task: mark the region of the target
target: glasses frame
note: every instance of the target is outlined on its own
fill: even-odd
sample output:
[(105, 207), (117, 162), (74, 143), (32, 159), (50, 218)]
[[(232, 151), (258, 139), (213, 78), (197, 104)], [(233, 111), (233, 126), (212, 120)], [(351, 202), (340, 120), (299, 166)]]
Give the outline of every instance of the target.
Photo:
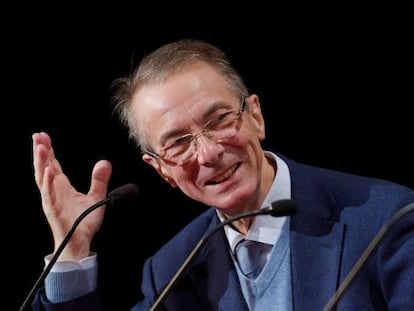
[[(174, 161), (164, 159), (163, 155), (148, 150), (144, 150), (143, 154), (147, 154), (153, 158), (157, 160), (161, 160), (167, 164), (182, 165), (188, 162), (192, 157), (182, 163), (179, 164)], [(197, 137), (201, 135), (205, 135), (206, 137), (211, 138), (209, 134), (208, 126), (211, 122), (213, 120), (210, 120), (205, 123), (200, 131), (194, 134), (189, 133), (182, 136), (181, 137), (191, 136), (192, 138), (192, 142), (196, 141)], [(248, 96), (242, 96), (239, 109), (235, 115), (235, 117), (238, 121), (242, 115), (245, 110), (246, 106), (246, 97)], [(161, 148), (161, 152), (162, 152), (167, 149), (170, 145), (168, 145)], [(228, 111), (227, 113), (234, 112), (232, 111)], [(194, 152), (195, 155), (198, 152)]]

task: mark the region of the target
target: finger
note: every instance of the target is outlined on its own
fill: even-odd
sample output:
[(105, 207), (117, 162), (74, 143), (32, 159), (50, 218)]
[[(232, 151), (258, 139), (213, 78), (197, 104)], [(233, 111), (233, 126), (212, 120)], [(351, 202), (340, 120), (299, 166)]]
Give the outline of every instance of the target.
[(109, 182), (112, 171), (112, 166), (110, 162), (106, 160), (99, 160), (95, 165), (92, 172), (91, 182), (91, 186), (89, 192), (89, 193), (99, 197), (100, 200), (105, 197), (107, 192)]
[(40, 190), (42, 187), (45, 168), (47, 167), (48, 152), (47, 149), (48, 144), (47, 143), (48, 137), (43, 135), (40, 133), (36, 133), (32, 135), (33, 147), (33, 162), (35, 177), (36, 182)]
[(45, 132), (41, 132), (40, 135), (41, 136), (43, 140), (43, 144), (44, 144), (48, 153), (48, 164), (54, 169), (55, 173), (55, 174), (63, 172), (62, 171), (61, 166), (58, 160), (56, 159), (54, 150), (52, 144), (50, 136), (46, 133)]
[(36, 133), (32, 134), (33, 146), (33, 160), (35, 172), (35, 179), (37, 184), (40, 189), (43, 183), (44, 173), (46, 167), (50, 167), (55, 175), (62, 173), (61, 165), (60, 164), (55, 157), (50, 138), (48, 134), (44, 132)]
[[(46, 167), (44, 173), (44, 177), (43, 182), (40, 189), (41, 193), (42, 200), (42, 204), (44, 208), (53, 205), (56, 197), (55, 193), (54, 182), (55, 175), (54, 174), (50, 167)], [(51, 212), (49, 211), (44, 211), (48, 214), (47, 212)]]

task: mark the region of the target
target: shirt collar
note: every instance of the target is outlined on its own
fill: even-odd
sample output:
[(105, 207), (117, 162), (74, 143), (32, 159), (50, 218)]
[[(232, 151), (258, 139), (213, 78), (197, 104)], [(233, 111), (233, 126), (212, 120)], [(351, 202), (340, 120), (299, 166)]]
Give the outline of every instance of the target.
[[(232, 250), (234, 250), (235, 245), (242, 239), (249, 239), (258, 241), (269, 244), (274, 245), (279, 237), (283, 225), (287, 217), (274, 217), (270, 215), (262, 215), (257, 217), (256, 217), (248, 232), (245, 236), (232, 228), (231, 226), (225, 226), (224, 230)], [(277, 168), (275, 177), (270, 190), (263, 202), (261, 208), (271, 205), (272, 202), (284, 199), (291, 199), (291, 184), (289, 170), (285, 161), (284, 161), (274, 153), (266, 151), (265, 154), (275, 160)], [(218, 212), (219, 218), (223, 221), (224, 217)]]

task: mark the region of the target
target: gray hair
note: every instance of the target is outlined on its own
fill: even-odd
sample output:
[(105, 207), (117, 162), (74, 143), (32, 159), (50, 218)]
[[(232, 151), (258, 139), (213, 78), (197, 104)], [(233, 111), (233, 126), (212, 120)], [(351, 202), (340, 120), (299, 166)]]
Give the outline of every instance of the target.
[(129, 134), (129, 138), (133, 140), (143, 153), (149, 146), (150, 141), (148, 134), (132, 113), (131, 105), (133, 96), (141, 88), (150, 85), (156, 85), (163, 82), (173, 75), (183, 70), (190, 65), (196, 62), (202, 62), (206, 63), (219, 73), (239, 97), (247, 96), (248, 92), (247, 88), (238, 72), (232, 66), (224, 52), (216, 46), (199, 40), (189, 39), (182, 39), (162, 46), (146, 56), (141, 61), (138, 67), (128, 76), (115, 79), (111, 86), (115, 90), (112, 100), (114, 111), (119, 117), (122, 124), (127, 127)]

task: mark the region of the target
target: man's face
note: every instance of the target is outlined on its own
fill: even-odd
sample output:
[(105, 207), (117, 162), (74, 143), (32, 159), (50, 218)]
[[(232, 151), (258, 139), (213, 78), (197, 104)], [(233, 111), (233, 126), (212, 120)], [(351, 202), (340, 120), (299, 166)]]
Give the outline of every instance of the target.
[[(203, 63), (196, 63), (171, 76), (164, 83), (143, 87), (133, 97), (133, 109), (150, 138), (151, 151), (161, 155), (161, 160), (147, 155), (143, 156), (144, 161), (152, 165), (162, 177), (172, 185), (177, 186), (188, 196), (207, 205), (216, 207), (229, 215), (242, 212), (249, 206), (256, 208), (261, 195), (262, 164), (264, 157), (260, 144), (264, 137), (264, 124), (257, 95), (246, 96), (246, 110), (231, 124), (234, 129), (231, 138), (219, 140), (202, 131), (205, 124), (220, 119), (222, 115), (237, 115), (243, 100), (231, 89), (226, 81), (214, 70)], [(187, 162), (176, 164), (166, 160), (166, 151), (180, 144), (182, 135), (198, 133), (190, 144), (186, 143), (189, 149), (187, 155), (192, 155)], [(169, 152), (168, 155), (177, 154)]]

